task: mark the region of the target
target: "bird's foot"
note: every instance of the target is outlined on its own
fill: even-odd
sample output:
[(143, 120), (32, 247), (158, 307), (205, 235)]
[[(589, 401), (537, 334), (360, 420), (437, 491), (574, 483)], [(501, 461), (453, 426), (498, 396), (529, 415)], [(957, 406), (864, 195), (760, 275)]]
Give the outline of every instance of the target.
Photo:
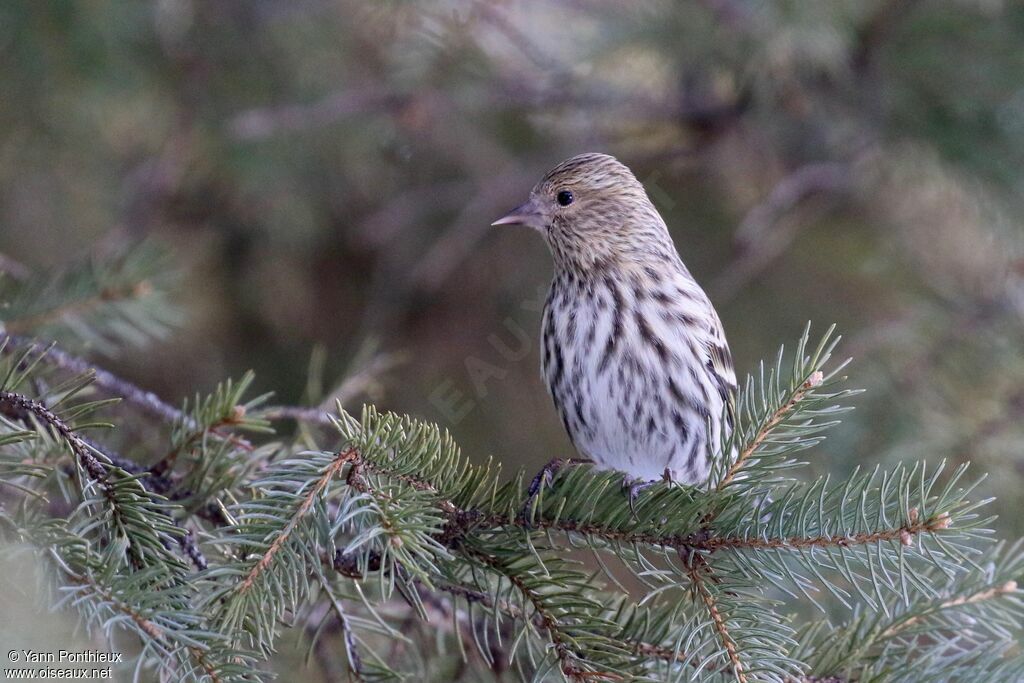
[(527, 491), (527, 497), (519, 513), (519, 520), (529, 527), (532, 522), (535, 502), (543, 487), (552, 483), (556, 474), (565, 466), (572, 466), (589, 462), (584, 459), (571, 459), (553, 458), (533, 477)]
[(644, 480), (636, 479), (626, 475), (623, 479), (622, 486), (628, 495), (631, 513), (636, 516), (635, 504), (641, 492), (658, 482), (658, 480)]

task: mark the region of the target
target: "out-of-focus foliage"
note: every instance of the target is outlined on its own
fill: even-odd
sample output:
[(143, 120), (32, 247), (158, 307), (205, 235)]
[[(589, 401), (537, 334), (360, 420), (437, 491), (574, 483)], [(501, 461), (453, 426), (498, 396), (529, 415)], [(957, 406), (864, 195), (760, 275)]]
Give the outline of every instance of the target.
[(0, 16), (0, 253), (16, 278), (20, 264), (49, 266), (144, 235), (175, 245), (188, 267), (182, 297), (191, 327), (155, 354), (121, 356), (117, 368), (172, 400), (253, 366), (260, 385), (299, 398), (311, 346), (322, 343), (335, 373), (370, 339), (411, 359), (392, 374), (384, 405), (447, 424), (471, 454), (532, 466), (570, 451), (536, 374), (537, 295), (549, 276), (548, 258), (535, 234), (488, 228), (489, 221), (520, 200), (543, 171), (571, 152), (611, 151), (635, 169), (670, 224), (683, 257), (712, 294), (742, 370), (812, 319), (839, 321), (860, 382), (871, 396), (811, 460), (819, 473), (918, 457), (976, 462), (994, 475), (983, 487), (1002, 498), (1002, 528), (1023, 530), (1015, 505), (1024, 475), (1020, 445), (1024, 420), (1024, 236), (1024, 6), (1005, 0), (689, 0), (682, 2), (454, 2), (337, 0), (93, 3), (34, 0), (2, 3)]

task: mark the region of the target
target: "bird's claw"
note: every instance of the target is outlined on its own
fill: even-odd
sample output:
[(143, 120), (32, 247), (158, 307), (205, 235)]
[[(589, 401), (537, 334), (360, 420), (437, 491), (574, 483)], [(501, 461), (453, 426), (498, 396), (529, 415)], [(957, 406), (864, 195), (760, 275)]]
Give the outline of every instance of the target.
[(646, 481), (633, 479), (627, 475), (623, 480), (623, 487), (628, 494), (630, 510), (634, 517), (636, 516), (636, 501), (642, 491), (657, 483), (657, 480)]
[(528, 489), (528, 502), (537, 496), (542, 486), (551, 483), (556, 473), (561, 469), (564, 464), (563, 460), (559, 458), (553, 458), (534, 476)]
[(564, 460), (560, 458), (553, 458), (532, 479), (527, 491), (527, 497), (519, 513), (519, 520), (528, 527), (532, 524), (534, 502), (539, 495), (543, 487), (552, 483), (556, 474), (566, 465), (573, 465), (588, 461), (574, 459)]

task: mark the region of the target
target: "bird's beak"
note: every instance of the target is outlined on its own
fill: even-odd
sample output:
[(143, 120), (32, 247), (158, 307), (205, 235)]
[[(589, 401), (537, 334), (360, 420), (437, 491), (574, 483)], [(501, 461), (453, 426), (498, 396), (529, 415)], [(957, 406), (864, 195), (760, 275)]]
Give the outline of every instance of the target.
[(532, 199), (514, 209), (504, 216), (493, 222), (491, 226), (512, 225), (522, 225), (538, 229), (542, 228), (543, 217), (536, 205)]

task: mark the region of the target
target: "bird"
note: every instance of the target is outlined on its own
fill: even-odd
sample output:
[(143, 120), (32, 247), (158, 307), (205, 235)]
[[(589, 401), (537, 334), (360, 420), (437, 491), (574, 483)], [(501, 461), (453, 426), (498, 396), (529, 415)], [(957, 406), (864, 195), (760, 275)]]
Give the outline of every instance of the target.
[[(542, 376), (574, 449), (598, 469), (620, 471), (633, 499), (643, 485), (662, 479), (681, 484), (700, 485), (708, 481), (713, 454), (732, 428), (736, 379), (732, 358), (719, 314), (681, 258), (663, 218), (632, 171), (614, 157), (603, 153), (586, 153), (569, 158), (551, 169), (530, 191), (528, 200), (491, 225), (524, 225), (541, 233), (554, 259), (554, 274), (543, 310), (540, 348)], [(530, 495), (565, 462), (556, 458), (533, 481)]]

